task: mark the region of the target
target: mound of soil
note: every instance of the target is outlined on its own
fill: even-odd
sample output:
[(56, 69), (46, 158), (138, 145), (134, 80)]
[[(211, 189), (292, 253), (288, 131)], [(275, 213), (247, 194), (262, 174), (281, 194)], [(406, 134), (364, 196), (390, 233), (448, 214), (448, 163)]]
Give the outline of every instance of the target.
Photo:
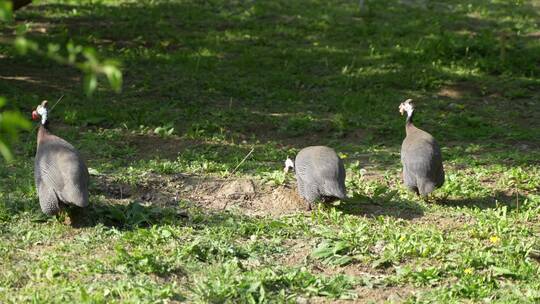
[(178, 174), (173, 176), (150, 173), (141, 178), (141, 182), (134, 186), (122, 184), (116, 184), (104, 176), (98, 176), (97, 189), (109, 199), (119, 202), (126, 200), (139, 200), (161, 206), (173, 205), (179, 201), (184, 200), (194, 203), (203, 208), (218, 210), (231, 210), (236, 209), (247, 215), (269, 215), (276, 216), (305, 210), (305, 204), (294, 189), (285, 186), (271, 187), (257, 180), (242, 178), (232, 178), (224, 179), (192, 175)]

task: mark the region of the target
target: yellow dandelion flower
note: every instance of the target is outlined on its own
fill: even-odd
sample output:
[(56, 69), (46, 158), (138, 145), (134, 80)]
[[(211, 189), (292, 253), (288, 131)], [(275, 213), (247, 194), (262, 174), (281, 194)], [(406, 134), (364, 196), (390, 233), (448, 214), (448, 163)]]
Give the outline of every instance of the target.
[(473, 273), (474, 269), (470, 267), (465, 269), (464, 268), (464, 273), (469, 275)]
[(489, 239), (492, 244), (496, 244), (500, 243), (500, 238), (497, 236), (491, 236), (490, 239)]
[(405, 236), (401, 236), (399, 239), (399, 242), (401, 242), (405, 241), (406, 237), (405, 239)]

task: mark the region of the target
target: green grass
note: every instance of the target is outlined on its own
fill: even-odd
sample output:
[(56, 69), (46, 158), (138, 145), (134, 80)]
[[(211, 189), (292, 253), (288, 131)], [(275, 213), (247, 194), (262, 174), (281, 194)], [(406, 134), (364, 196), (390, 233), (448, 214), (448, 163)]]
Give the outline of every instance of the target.
[[(114, 58), (122, 62), (125, 84), (120, 95), (103, 86), (89, 99), (84, 95), (78, 73), (36, 57), (22, 57), (0, 44), (0, 91), (12, 108), (28, 114), (43, 99), (53, 101), (65, 95), (51, 114), (53, 130), (79, 148), (92, 169), (91, 204), (81, 228), (65, 224), (63, 215), (49, 219), (41, 214), (33, 179), (35, 132), (24, 134), (15, 150), (16, 162), (0, 165), (0, 302), (104, 303), (179, 302), (245, 303), (353, 300), (360, 302), (540, 302), (539, 264), (532, 253), (539, 249), (540, 183), (540, 38), (540, 3), (536, 1), (464, 1), (428, 2), (425, 8), (393, 1), (368, 1), (368, 9), (359, 12), (358, 1), (103, 1), (39, 1), (17, 13), (17, 22), (31, 23), (30, 37), (38, 41), (74, 42), (95, 47), (101, 56)], [(255, 216), (232, 197), (231, 208), (207, 208), (204, 201), (177, 191), (196, 188), (185, 176), (197, 177), (201, 184), (208, 180), (247, 178), (272, 188), (295, 185), (293, 178), (282, 173), (283, 161), (306, 145), (327, 144), (339, 151), (346, 163), (348, 191), (356, 203), (323, 206), (311, 212), (276, 216), (264, 211)], [(408, 97), (417, 103), (417, 125), (433, 134), (441, 145), (448, 179), (436, 193), (437, 204), (421, 201), (401, 187), (399, 151), (404, 134), (404, 118), (398, 115), (398, 104)], [(252, 149), (250, 157), (237, 167)]]

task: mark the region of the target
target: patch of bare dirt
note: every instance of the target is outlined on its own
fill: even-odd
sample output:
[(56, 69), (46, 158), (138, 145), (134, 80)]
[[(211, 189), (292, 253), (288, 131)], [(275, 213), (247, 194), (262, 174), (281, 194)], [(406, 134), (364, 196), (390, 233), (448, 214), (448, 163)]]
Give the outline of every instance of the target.
[(419, 289), (412, 286), (392, 286), (390, 287), (383, 287), (377, 288), (361, 287), (356, 289), (358, 296), (357, 303), (363, 303), (367, 302), (376, 303), (401, 303), (405, 301)]
[(0, 80), (23, 91), (42, 92), (48, 92), (52, 89), (54, 92), (61, 91), (70, 90), (80, 85), (80, 77), (73, 68), (58, 66), (54, 68), (38, 66), (33, 66), (17, 63), (8, 57), (9, 58), (0, 58)]
[(230, 180), (213, 180), (197, 184), (195, 190), (190, 193), (186, 193), (188, 199), (198, 202), (202, 207), (221, 210), (234, 209), (242, 209), (244, 214), (253, 215), (280, 215), (292, 213), (297, 211), (304, 210), (305, 206), (303, 201), (299, 197), (293, 189), (282, 187), (275, 188), (273, 189), (256, 181), (245, 179), (232, 179)]
[(194, 203), (203, 208), (218, 210), (224, 210), (241, 209), (245, 215), (280, 215), (293, 213), (298, 211), (305, 210), (305, 205), (294, 189), (281, 186), (274, 189), (258, 181), (244, 178), (220, 178), (181, 174), (173, 175), (161, 175), (149, 173), (141, 178), (141, 182), (135, 186), (115, 183), (105, 176), (97, 176), (97, 188), (107, 197), (115, 200), (136, 199), (160, 206), (175, 204), (179, 201), (186, 200)]
[(525, 35), (525, 37), (533, 39), (540, 39), (540, 31), (536, 31), (538, 32), (532, 32)]
[(315, 297), (308, 299), (302, 299), (296, 303), (308, 303), (312, 304), (327, 303), (403, 303), (411, 296), (418, 292), (418, 288), (414, 288), (413, 286), (394, 286), (376, 287), (372, 288), (363, 286), (356, 288), (355, 292), (359, 296), (353, 300), (330, 299), (323, 297)]
[(288, 253), (283, 256), (279, 258), (279, 262), (284, 265), (292, 267), (297, 267), (305, 264), (309, 257), (312, 251), (312, 247), (309, 240), (295, 240), (292, 244), (288, 251)]
[(311, 269), (315, 272), (321, 273), (325, 275), (332, 276), (341, 274), (350, 276), (355, 277), (367, 277), (376, 279), (381, 278), (387, 275), (394, 270), (391, 268), (374, 268), (369, 265), (361, 263), (354, 263), (343, 266), (334, 266), (317, 263), (312, 261), (313, 269)]
[(445, 86), (441, 88), (437, 94), (438, 96), (445, 97), (452, 99), (460, 99), (467, 96), (480, 96), (480, 90), (477, 85), (470, 83), (464, 82), (454, 84)]
[(152, 159), (158, 157), (166, 159), (175, 159), (183, 151), (187, 148), (195, 144), (196, 142), (178, 138), (179, 137), (169, 137), (165, 138), (154, 135), (129, 135), (124, 142), (131, 146), (135, 147), (137, 152), (136, 157), (139, 159)]
[(449, 217), (445, 217), (439, 214), (429, 213), (422, 217), (417, 219), (413, 220), (413, 224), (422, 224), (433, 225), (442, 231), (445, 232), (462, 229), (466, 225), (473, 224), (473, 218), (469, 216), (464, 214), (457, 216)]

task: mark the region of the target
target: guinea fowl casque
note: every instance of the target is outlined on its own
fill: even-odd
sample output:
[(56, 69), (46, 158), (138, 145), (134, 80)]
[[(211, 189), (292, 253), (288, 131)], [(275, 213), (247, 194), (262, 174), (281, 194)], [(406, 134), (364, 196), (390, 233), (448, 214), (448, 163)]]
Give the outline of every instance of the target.
[(54, 215), (58, 213), (64, 205), (72, 205), (80, 207), (86, 207), (89, 203), (89, 196), (88, 189), (89, 175), (88, 170), (78, 151), (69, 143), (63, 139), (50, 133), (48, 126), (48, 116), (47, 101), (43, 101), (32, 113), (32, 120), (40, 120), (39, 128), (37, 138), (37, 148), (34, 167), (34, 176), (40, 204), (42, 211), (48, 215)]
[(440, 148), (432, 135), (414, 126), (413, 122), (414, 108), (411, 98), (400, 104), (399, 109), (402, 116), (405, 111), (407, 113), (406, 124), (406, 136), (402, 143), (401, 152), (401, 160), (403, 167), (403, 182), (407, 188), (419, 195), (426, 196), (436, 189), (443, 185), (445, 178)]
[(311, 146), (301, 150), (296, 157), (294, 162), (289, 158), (286, 159), (284, 171), (287, 173), (289, 169), (294, 169), (297, 182), (298, 193), (307, 203), (307, 210), (311, 210), (315, 201), (321, 199), (325, 202), (330, 202), (339, 199), (346, 199), (345, 179), (346, 175), (343, 162), (338, 156), (334, 150), (325, 146)]

